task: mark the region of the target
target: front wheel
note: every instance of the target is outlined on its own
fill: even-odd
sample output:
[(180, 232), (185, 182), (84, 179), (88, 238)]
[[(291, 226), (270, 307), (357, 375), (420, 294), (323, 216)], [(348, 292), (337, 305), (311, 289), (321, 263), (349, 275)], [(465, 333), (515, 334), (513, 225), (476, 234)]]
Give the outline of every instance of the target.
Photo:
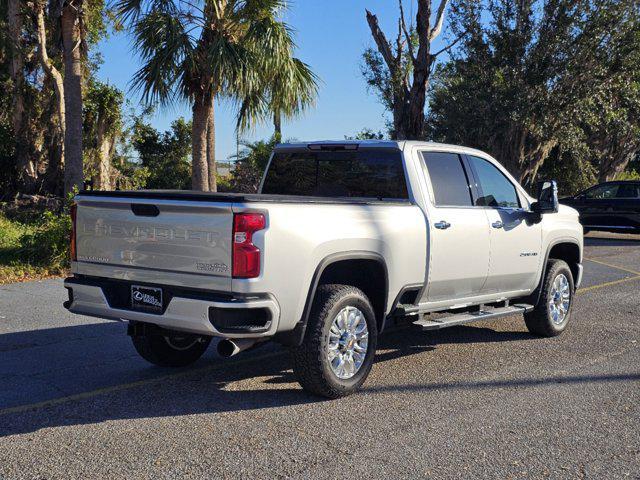
[(558, 259), (549, 259), (538, 303), (533, 311), (524, 314), (527, 329), (534, 334), (548, 337), (560, 335), (565, 329), (570, 319), (574, 292), (575, 294), (573, 275), (567, 263)]
[(306, 333), (301, 345), (292, 349), (293, 369), (302, 387), (311, 393), (329, 398), (339, 398), (355, 392), (364, 382), (372, 367), (377, 343), (377, 325), (373, 308), (367, 296), (360, 290), (354, 287), (345, 285), (323, 285), (318, 289), (308, 321)]
[(197, 361), (203, 354), (206, 350), (212, 338), (204, 336), (174, 331), (163, 331), (149, 334), (132, 336), (133, 345), (142, 358), (153, 364), (164, 367), (185, 367)]

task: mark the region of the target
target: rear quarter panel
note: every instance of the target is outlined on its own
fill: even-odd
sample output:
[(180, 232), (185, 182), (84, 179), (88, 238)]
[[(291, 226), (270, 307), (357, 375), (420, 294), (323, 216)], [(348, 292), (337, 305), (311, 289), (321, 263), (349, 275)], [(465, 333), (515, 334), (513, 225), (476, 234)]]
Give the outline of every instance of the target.
[(385, 260), (388, 276), (387, 310), (404, 284), (423, 283), (427, 248), (425, 218), (419, 207), (411, 204), (400, 205), (378, 204), (357, 205), (321, 204), (295, 204), (252, 203), (233, 205), (234, 212), (265, 212), (268, 227), (254, 236), (254, 243), (263, 251), (260, 277), (253, 279), (232, 279), (232, 291), (243, 294), (266, 293), (275, 295), (281, 310), (279, 331), (291, 330), (302, 316), (306, 299), (316, 267), (328, 256), (339, 253), (365, 251), (378, 254)]

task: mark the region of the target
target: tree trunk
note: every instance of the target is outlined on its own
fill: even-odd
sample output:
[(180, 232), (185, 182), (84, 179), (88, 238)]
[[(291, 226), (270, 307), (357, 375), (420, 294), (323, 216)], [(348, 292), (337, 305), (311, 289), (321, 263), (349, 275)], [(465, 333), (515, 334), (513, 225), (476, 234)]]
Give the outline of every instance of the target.
[(12, 128), (15, 140), (15, 152), (16, 164), (20, 181), (25, 192), (32, 194), (35, 190), (35, 183), (37, 179), (37, 170), (33, 155), (29, 155), (29, 143), (25, 137), (24, 61), (23, 63), (22, 38), (23, 20), (19, 0), (7, 0), (7, 17), (10, 55), (9, 72), (13, 84), (12, 101)]
[(99, 190), (112, 190), (112, 181), (111, 157), (114, 140), (111, 136), (106, 134), (107, 127), (105, 124), (104, 118), (100, 118), (97, 128), (96, 135), (96, 141), (98, 157), (97, 173), (95, 187)]
[(276, 143), (280, 143), (282, 140), (282, 133), (281, 118), (281, 114), (278, 110), (278, 112), (274, 112), (273, 118), (274, 128), (274, 138)]
[(62, 155), (63, 151), (64, 138), (57, 124), (52, 129), (47, 148), (49, 152), (47, 166), (45, 174), (44, 182), (42, 183), (44, 191), (51, 193), (57, 196), (62, 196), (64, 192), (64, 167)]
[(193, 118), (192, 119), (192, 190), (209, 191), (209, 179), (207, 159), (207, 127), (209, 120), (209, 113), (211, 109), (211, 102), (210, 95), (199, 95), (195, 100), (192, 109)]
[(600, 156), (598, 175), (598, 181), (601, 183), (615, 180), (618, 175), (623, 172), (631, 161), (636, 157), (638, 150), (637, 142), (634, 142), (634, 147), (628, 150), (623, 147), (614, 147), (610, 152), (602, 152)]
[[(403, 44), (407, 45), (413, 71), (410, 88), (398, 86), (394, 95), (392, 111), (394, 121), (395, 139), (421, 139), (423, 135), (425, 116), (426, 93), (429, 85), (432, 64), (438, 53), (432, 54), (430, 49), (433, 41), (441, 32), (444, 20), (445, 10), (449, 0), (441, 0), (435, 16), (435, 22), (433, 28), (431, 26), (432, 0), (418, 0), (418, 6), (416, 18), (416, 31), (418, 42), (418, 47), (416, 51), (404, 22), (404, 13), (400, 2), (400, 30), (398, 38), (398, 51), (396, 55), (392, 52), (391, 45), (380, 28), (376, 16), (366, 10), (367, 21), (379, 52), (383, 59), (392, 78), (398, 77), (401, 63)], [(404, 43), (401, 37), (403, 31), (405, 36)]]
[(419, 0), (416, 18), (416, 31), (419, 41), (418, 49), (413, 62), (413, 79), (406, 103), (406, 107), (403, 112), (400, 127), (399, 138), (412, 140), (421, 139), (423, 133), (425, 114), (426, 93), (430, 76), (432, 59), (430, 50), (434, 32), (430, 27), (431, 7), (431, 0)]
[[(81, 41), (79, 15), (80, 5), (68, 1), (63, 8), (61, 17), (64, 67), (64, 87), (65, 121), (66, 125), (65, 134), (65, 193), (72, 192), (74, 188), (82, 189), (84, 177), (83, 172), (82, 125), (82, 82)], [(79, 4), (80, 0), (76, 0)]]
[[(64, 87), (63, 78), (61, 74), (53, 64), (48, 56), (46, 38), (46, 32), (44, 14), (44, 4), (37, 5), (37, 22), (38, 56), (43, 69), (53, 80), (56, 99), (56, 112), (58, 119), (58, 124), (59, 138), (65, 139), (65, 108)], [(56, 164), (64, 166), (64, 141), (62, 143)]]
[(24, 71), (22, 45), (22, 16), (20, 10), (20, 0), (8, 0), (7, 7), (7, 18), (10, 47), (9, 48), (11, 56), (9, 67), (10, 74), (13, 84), (13, 106), (12, 119), (14, 135), (21, 131), (24, 114), (24, 99), (22, 90), (24, 83)]
[(207, 157), (208, 179), (208, 183), (209, 191), (216, 192), (217, 190), (217, 171), (215, 149), (215, 97), (212, 95), (210, 110), (207, 122)]

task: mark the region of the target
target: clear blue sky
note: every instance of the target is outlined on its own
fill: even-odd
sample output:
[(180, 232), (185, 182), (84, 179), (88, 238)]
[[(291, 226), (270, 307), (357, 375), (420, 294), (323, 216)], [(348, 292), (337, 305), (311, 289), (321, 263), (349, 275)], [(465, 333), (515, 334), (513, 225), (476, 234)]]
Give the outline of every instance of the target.
[[(283, 138), (310, 139), (343, 139), (345, 135), (352, 135), (366, 127), (376, 130), (383, 129), (385, 123), (384, 112), (374, 95), (368, 91), (360, 72), (361, 56), (364, 49), (373, 44), (365, 16), (365, 7), (378, 15), (381, 26), (390, 39), (397, 33), (398, 3), (394, 0), (293, 0), (284, 18), (296, 30), (297, 56), (310, 65), (322, 80), (316, 106), (301, 117), (283, 124)], [(129, 89), (131, 77), (140, 66), (139, 60), (133, 50), (131, 39), (126, 32), (110, 35), (99, 47), (104, 61), (98, 73), (99, 78), (123, 90), (132, 106), (137, 107), (140, 100), (138, 95)], [(231, 105), (223, 103), (216, 108), (216, 156), (219, 161), (223, 161), (236, 152), (235, 115)], [(158, 110), (152, 119), (152, 125), (161, 130), (168, 129), (172, 121), (180, 115), (190, 120), (191, 112), (187, 104)], [(251, 140), (270, 137), (272, 130), (271, 125), (260, 125), (252, 132), (243, 135), (244, 139)], [(405, 12), (415, 18), (415, 6), (410, 6), (411, 0), (405, 0)], [(440, 49), (443, 42), (442, 37), (437, 39), (433, 49)]]

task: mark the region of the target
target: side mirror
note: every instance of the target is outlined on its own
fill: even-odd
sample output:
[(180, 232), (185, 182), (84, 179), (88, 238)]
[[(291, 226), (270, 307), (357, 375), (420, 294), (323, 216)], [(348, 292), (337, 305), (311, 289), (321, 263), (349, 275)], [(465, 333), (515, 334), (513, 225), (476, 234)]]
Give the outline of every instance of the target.
[(538, 187), (538, 194), (537, 201), (532, 204), (531, 208), (533, 212), (541, 214), (548, 213), (557, 213), (559, 207), (557, 183), (554, 179), (547, 181), (539, 182)]

